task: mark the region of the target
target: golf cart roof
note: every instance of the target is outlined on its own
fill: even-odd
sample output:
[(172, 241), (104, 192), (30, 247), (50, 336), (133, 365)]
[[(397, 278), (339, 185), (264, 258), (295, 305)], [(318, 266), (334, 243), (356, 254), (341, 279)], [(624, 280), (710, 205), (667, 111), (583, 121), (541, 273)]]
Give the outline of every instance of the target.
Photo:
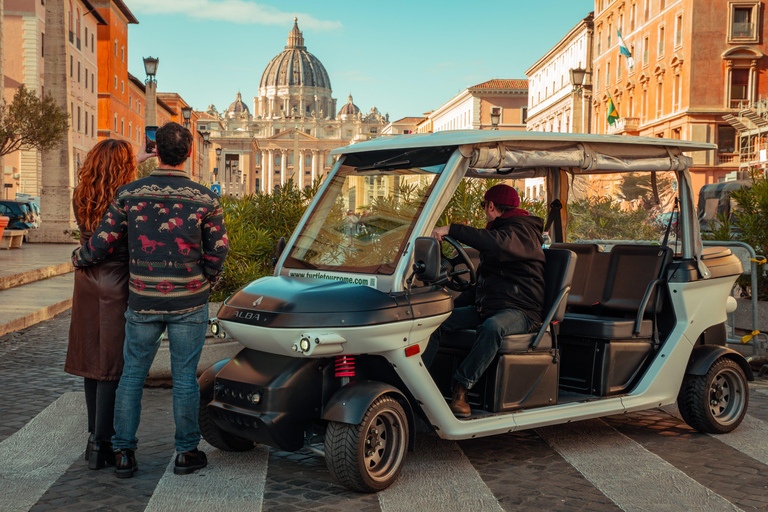
[(356, 166), (367, 165), (376, 167), (393, 165), (386, 163), (396, 158), (400, 160), (407, 155), (415, 155), (422, 150), (443, 148), (443, 150), (461, 148), (462, 155), (468, 158), (470, 171), (467, 176), (486, 176), (513, 173), (517, 175), (522, 171), (558, 167), (570, 168), (573, 173), (604, 173), (674, 171), (685, 171), (692, 163), (691, 159), (682, 153), (686, 151), (714, 150), (717, 146), (713, 144), (669, 139), (615, 135), (604, 135), (519, 131), (475, 130), (459, 130), (425, 134), (414, 134), (384, 137), (332, 150), (331, 154), (347, 156), (348, 165)]

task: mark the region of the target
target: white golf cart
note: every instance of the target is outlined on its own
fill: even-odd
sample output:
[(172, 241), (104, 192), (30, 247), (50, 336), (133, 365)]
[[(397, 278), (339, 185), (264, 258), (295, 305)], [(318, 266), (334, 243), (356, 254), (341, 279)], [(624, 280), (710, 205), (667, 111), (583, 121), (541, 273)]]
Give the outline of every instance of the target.
[[(456, 131), (382, 138), (336, 150), (339, 160), (277, 259), (274, 275), (254, 281), (229, 297), (211, 326), (219, 336), (231, 335), (245, 347), (236, 357), (216, 363), (200, 377), (201, 397), (200, 422), (205, 440), (222, 450), (243, 451), (261, 443), (292, 452), (306, 446), (324, 456), (330, 471), (344, 486), (369, 493), (383, 489), (394, 483), (414, 442), (414, 426), (418, 416), (441, 438), (459, 440), (658, 407), (677, 402), (685, 422), (702, 432), (723, 433), (735, 429), (746, 414), (751, 371), (744, 357), (725, 346), (725, 315), (736, 306), (729, 293), (743, 266), (726, 248), (702, 248), (685, 152), (716, 149), (714, 145), (666, 139), (502, 131)], [(444, 337), (434, 362), (428, 370), (421, 359), (430, 335), (449, 315), (454, 303), (449, 289), (462, 289), (474, 284), (476, 254), (453, 241), (455, 255), (442, 256), (439, 243), (428, 236), (462, 180), (466, 178), (520, 179), (546, 177), (552, 247), (546, 250), (544, 323), (539, 333), (509, 336), (483, 378), (471, 389), (472, 416), (457, 420), (448, 407), (452, 373), (473, 344), (473, 330)], [(674, 172), (680, 204), (677, 243), (616, 245), (609, 252), (597, 245), (564, 243), (568, 181), (575, 175), (625, 172)]]

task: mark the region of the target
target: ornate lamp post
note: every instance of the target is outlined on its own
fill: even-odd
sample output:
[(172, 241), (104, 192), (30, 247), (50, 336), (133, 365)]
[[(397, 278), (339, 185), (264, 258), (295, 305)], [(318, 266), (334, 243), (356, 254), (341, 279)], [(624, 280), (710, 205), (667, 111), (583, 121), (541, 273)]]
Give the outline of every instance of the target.
[(491, 107), (490, 119), (492, 128), (494, 130), (498, 130), (498, 126), (500, 121), (501, 115), (501, 107)]
[(145, 126), (157, 126), (156, 93), (157, 82), (155, 77), (160, 58), (147, 57), (143, 59), (144, 62), (145, 72), (147, 76), (146, 83), (146, 97), (145, 120)]
[(572, 130), (575, 134), (584, 132), (584, 91), (584, 86), (586, 70), (582, 68), (573, 68), (569, 70), (571, 84), (573, 88), (572, 93)]
[(184, 127), (189, 129), (190, 128), (191, 118), (192, 108), (187, 106), (188, 107), (183, 107), (181, 108), (183, 120), (183, 125)]

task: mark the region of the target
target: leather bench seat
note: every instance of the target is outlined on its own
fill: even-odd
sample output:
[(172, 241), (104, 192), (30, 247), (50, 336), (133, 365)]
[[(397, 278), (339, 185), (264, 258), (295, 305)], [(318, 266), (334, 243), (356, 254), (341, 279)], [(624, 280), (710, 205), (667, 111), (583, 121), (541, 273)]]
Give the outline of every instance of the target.
[[(546, 352), (552, 348), (552, 339), (550, 333), (546, 331), (543, 335), (538, 345), (535, 349), (531, 350), (530, 345), (536, 337), (537, 333), (530, 333), (511, 335), (502, 338), (502, 343), (498, 353), (499, 355), (525, 353), (533, 351), (537, 352), (542, 351)], [(450, 333), (441, 340), (441, 348), (453, 349), (465, 352), (469, 352), (474, 342), (476, 331), (471, 329), (466, 329)]]
[(650, 338), (653, 333), (653, 323), (651, 319), (642, 320), (639, 333), (636, 337), (633, 332), (635, 325), (635, 318), (622, 318), (574, 313), (567, 313), (560, 327), (560, 334), (564, 336), (573, 336), (618, 341), (623, 339), (630, 340), (638, 338)]

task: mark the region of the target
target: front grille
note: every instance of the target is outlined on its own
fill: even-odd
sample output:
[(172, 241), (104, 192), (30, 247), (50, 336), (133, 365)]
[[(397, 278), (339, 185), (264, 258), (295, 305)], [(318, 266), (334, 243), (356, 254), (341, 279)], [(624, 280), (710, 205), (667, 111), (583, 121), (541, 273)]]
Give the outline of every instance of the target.
[[(217, 379), (214, 389), (214, 396), (217, 401), (228, 404), (251, 409), (258, 409), (264, 398), (264, 391), (254, 386), (238, 382), (234, 382), (221, 379)], [(259, 399), (255, 404), (253, 401), (254, 395), (258, 395)]]

